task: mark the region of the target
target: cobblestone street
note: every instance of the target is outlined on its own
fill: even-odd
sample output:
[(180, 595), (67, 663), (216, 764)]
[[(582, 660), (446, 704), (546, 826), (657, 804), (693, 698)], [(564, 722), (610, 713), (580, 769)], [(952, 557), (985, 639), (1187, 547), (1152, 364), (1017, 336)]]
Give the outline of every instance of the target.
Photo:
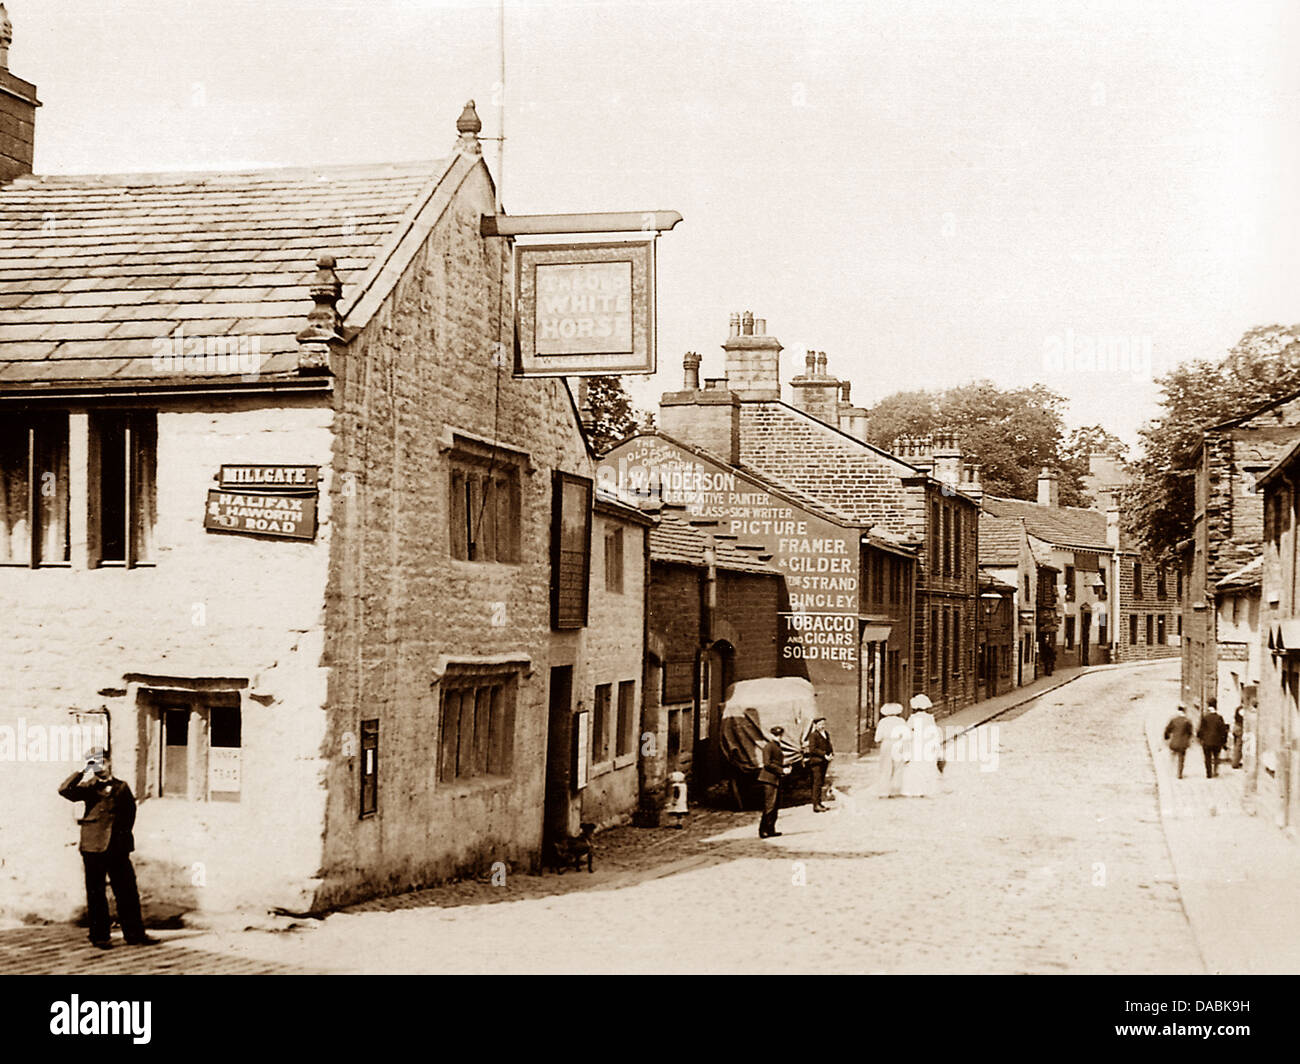
[[(645, 972), (779, 972), (1198, 973), (1205, 969), (1181, 900), (1160, 819), (1155, 779), (1144, 733), (1147, 716), (1160, 715), (1176, 696), (1174, 666), (1091, 673), (982, 727), (967, 753), (984, 752), (984, 766), (956, 751), (933, 798), (880, 800), (864, 796), (875, 765), (869, 759), (840, 769), (838, 811), (815, 816), (807, 805), (782, 811), (779, 840), (755, 838), (756, 813), (693, 812), (688, 831), (621, 829), (601, 835), (595, 874), (509, 875), (502, 886), (472, 881), (369, 903), (283, 932), (161, 932), (169, 944), (149, 951), (121, 949), (88, 959), (84, 971)], [(67, 971), (74, 958), (49, 947), (61, 935), (85, 953), (78, 929), (23, 929), (2, 935), (6, 971)]]

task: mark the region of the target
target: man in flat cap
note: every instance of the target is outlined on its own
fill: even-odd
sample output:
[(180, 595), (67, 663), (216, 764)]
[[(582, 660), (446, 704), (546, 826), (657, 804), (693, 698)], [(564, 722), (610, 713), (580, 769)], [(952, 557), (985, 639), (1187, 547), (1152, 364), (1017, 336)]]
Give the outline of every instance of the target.
[(111, 884), (124, 937), (129, 944), (154, 945), (159, 941), (147, 935), (142, 920), (137, 884), (130, 856), (134, 848), (133, 831), (137, 805), (127, 783), (113, 777), (107, 751), (100, 747), (90, 751), (84, 771), (71, 774), (59, 787), (58, 793), (68, 801), (85, 801), (85, 813), (78, 821), (80, 828), (80, 851), (84, 866), (90, 941), (99, 949), (111, 948), (110, 921), (105, 884), (106, 877)]

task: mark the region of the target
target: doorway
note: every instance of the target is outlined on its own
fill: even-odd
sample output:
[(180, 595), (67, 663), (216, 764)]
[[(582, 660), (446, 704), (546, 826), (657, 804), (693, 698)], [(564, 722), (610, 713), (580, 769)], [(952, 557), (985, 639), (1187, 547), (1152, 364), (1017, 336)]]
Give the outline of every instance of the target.
[(573, 667), (567, 665), (550, 668), (546, 782), (544, 804), (543, 847), (552, 844), (555, 840), (568, 837), (570, 830), (570, 815), (574, 745), (572, 735), (573, 722), (572, 701)]

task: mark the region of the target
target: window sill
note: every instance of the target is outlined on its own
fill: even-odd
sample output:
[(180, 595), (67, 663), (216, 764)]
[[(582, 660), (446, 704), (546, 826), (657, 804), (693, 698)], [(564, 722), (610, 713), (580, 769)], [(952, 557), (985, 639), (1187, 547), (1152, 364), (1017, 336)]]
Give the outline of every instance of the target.
[(593, 779), (599, 776), (607, 774), (614, 770), (614, 761), (605, 761), (591, 765), (588, 775), (589, 779)]
[(613, 770), (619, 770), (634, 765), (637, 759), (636, 752), (626, 754), (615, 757), (613, 764)]
[(435, 788), (435, 795), (449, 796), (454, 798), (468, 796), (479, 793), (505, 789), (513, 783), (512, 778), (506, 775), (485, 775), (438, 782)]
[(100, 561), (91, 566), (92, 569), (106, 569), (151, 568), (156, 567), (156, 563), (152, 561), (137, 561), (128, 567), (124, 561)]

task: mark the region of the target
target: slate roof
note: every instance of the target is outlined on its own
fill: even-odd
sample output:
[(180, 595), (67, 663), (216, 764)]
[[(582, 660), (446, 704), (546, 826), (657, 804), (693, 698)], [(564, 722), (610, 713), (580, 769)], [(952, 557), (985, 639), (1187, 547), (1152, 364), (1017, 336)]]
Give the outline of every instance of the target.
[[(985, 495), (983, 501), (983, 509), (997, 518), (1021, 518), (1029, 534), (1054, 545), (1068, 548), (1072, 547), (1105, 552), (1112, 550), (1107, 541), (1107, 518), (1105, 512), (1087, 508), (1042, 505), (1024, 500), (1008, 499)], [(1121, 531), (1121, 549), (1127, 552), (1136, 552), (1136, 547), (1131, 538)]]
[(905, 537), (909, 531), (904, 519), (904, 491), (899, 478), (922, 475), (922, 471), (899, 458), (851, 436), (779, 400), (744, 400), (741, 404), (741, 460), (746, 466), (757, 469), (841, 512), (854, 524), (879, 525), (894, 536)]
[(297, 370), (297, 336), (313, 305), (307, 290), (319, 255), (334, 254), (344, 294), (338, 309), (345, 315), (377, 280), (420, 209), (448, 170), (448, 161), (205, 174), (56, 177), (26, 176), (0, 188), (0, 389), (35, 388), (57, 381), (136, 381), (159, 377), (153, 361), (160, 338), (256, 337), (262, 377)]
[(1016, 517), (999, 517), (982, 510), (979, 519), (978, 559), (980, 566), (1018, 567), (1021, 557), (1021, 547), (1026, 535), (1023, 519)]
[(1263, 557), (1261, 555), (1219, 580), (1215, 586), (1216, 592), (1247, 591), (1261, 586)]
[[(701, 568), (707, 564), (704, 553), (711, 539), (708, 533), (693, 525), (683, 511), (667, 507), (659, 511), (659, 525), (650, 531), (651, 562), (681, 564)], [(727, 538), (715, 538), (716, 566), (722, 570), (780, 576), (779, 570), (768, 562), (760, 559), (772, 557), (766, 550), (742, 551), (737, 541)]]

